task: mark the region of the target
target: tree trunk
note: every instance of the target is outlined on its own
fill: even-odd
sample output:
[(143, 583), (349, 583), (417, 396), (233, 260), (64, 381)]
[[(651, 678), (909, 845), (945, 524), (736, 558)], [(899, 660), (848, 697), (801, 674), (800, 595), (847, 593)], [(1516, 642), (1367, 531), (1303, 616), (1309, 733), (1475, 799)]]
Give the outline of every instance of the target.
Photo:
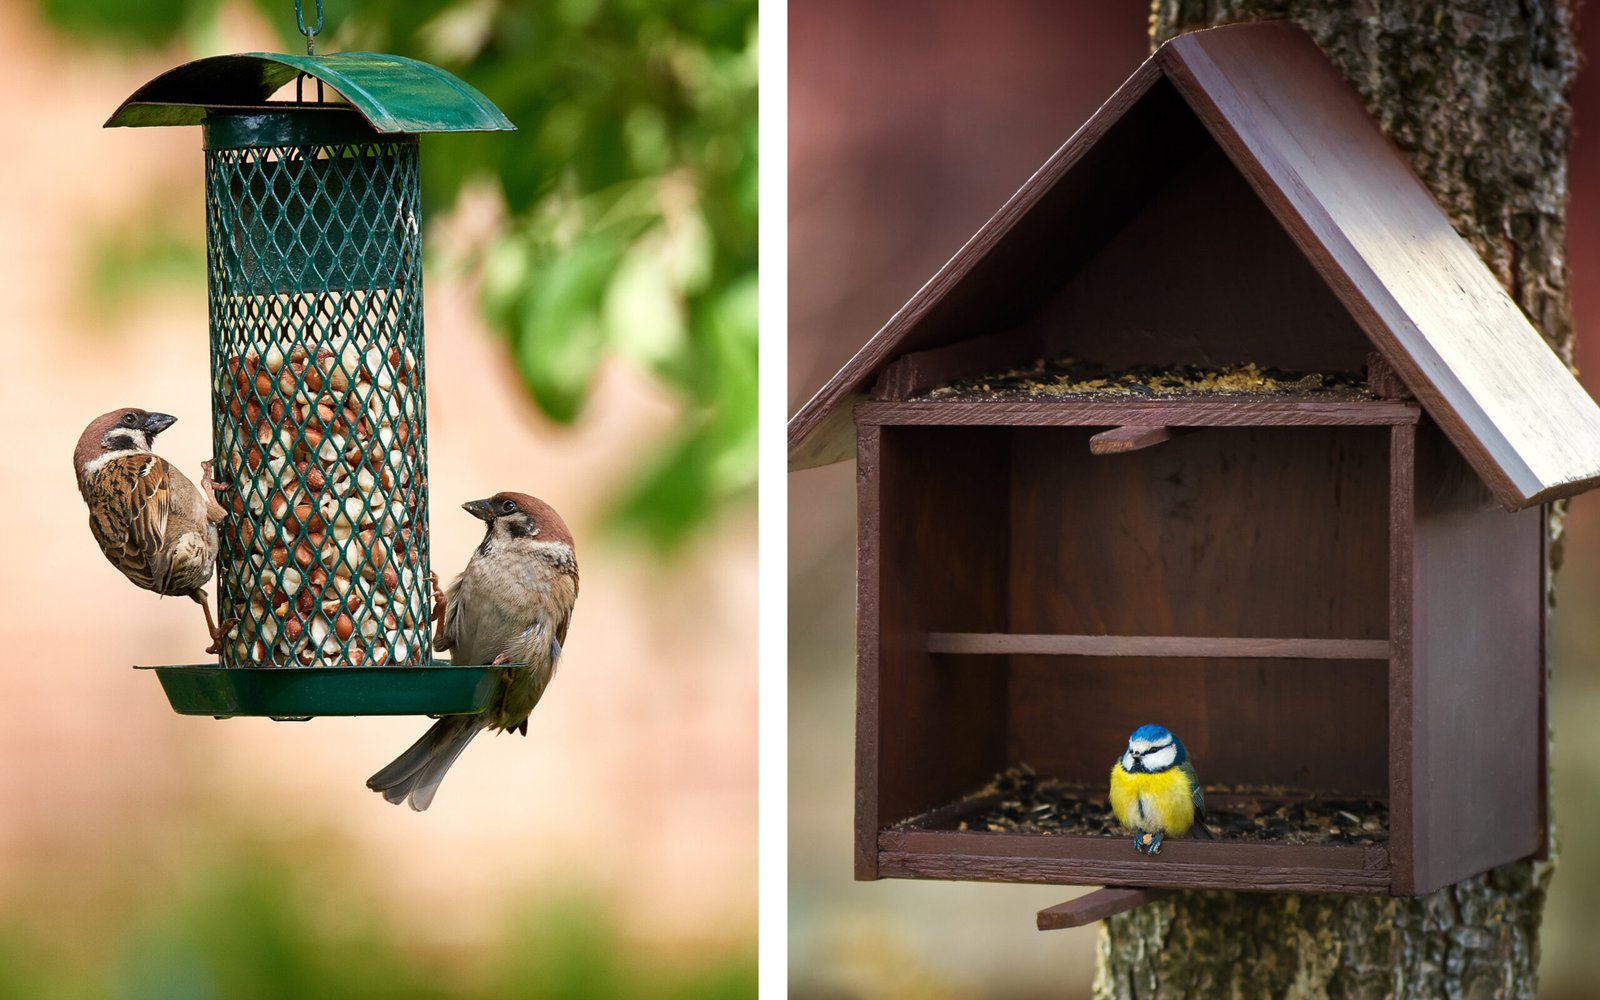
[[(1562, 358), (1571, 361), (1573, 330), (1568, 301), (1564, 244), (1570, 111), (1567, 96), (1580, 61), (1569, 6), (1560, 0), (1493, 0), (1423, 3), (1372, 0), (1343, 4), (1292, 0), (1154, 0), (1151, 35), (1156, 44), (1184, 31), (1248, 19), (1289, 18), (1306, 28), (1355, 88), (1444, 208)], [(1098, 998), (1251, 996), (1316, 997), (1534, 997), (1536, 989), (1539, 929), (1552, 863), (1514, 863), (1423, 897), (1410, 899), (1278, 894), (1184, 893), (1111, 919), (1102, 925), (1095, 993)], [(1550, 566), (1559, 565), (1560, 510), (1553, 512)]]

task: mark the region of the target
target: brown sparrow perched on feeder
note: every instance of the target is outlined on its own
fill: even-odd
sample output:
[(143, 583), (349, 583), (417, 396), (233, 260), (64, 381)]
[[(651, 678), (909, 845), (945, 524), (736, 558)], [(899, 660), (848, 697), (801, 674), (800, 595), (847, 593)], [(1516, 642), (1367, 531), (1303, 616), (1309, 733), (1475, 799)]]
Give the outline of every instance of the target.
[(451, 651), (452, 663), (460, 665), (494, 664), (518, 667), (502, 674), (502, 686), (493, 704), (483, 714), (443, 717), (400, 757), (368, 779), (367, 785), (392, 803), (407, 802), (414, 811), (426, 810), (450, 766), (481, 729), (527, 732), (527, 720), (556, 670), (578, 591), (578, 573), (572, 537), (561, 517), (546, 502), (525, 494), (504, 491), (488, 499), (468, 502), (462, 507), (488, 524), (484, 539), (446, 593), (440, 593), (435, 577), (435, 651)]
[(219, 541), (217, 525), (226, 516), (214, 493), (221, 487), (212, 480), (211, 461), (202, 463), (204, 491), (151, 450), (153, 438), (176, 421), (175, 416), (124, 407), (92, 420), (80, 437), (73, 455), (78, 486), (90, 512), (90, 528), (106, 557), (137, 586), (164, 595), (187, 596), (202, 606), (212, 644), (205, 652), (219, 653), (221, 639), (236, 622), (233, 618), (219, 626), (215, 625), (203, 587), (214, 573)]

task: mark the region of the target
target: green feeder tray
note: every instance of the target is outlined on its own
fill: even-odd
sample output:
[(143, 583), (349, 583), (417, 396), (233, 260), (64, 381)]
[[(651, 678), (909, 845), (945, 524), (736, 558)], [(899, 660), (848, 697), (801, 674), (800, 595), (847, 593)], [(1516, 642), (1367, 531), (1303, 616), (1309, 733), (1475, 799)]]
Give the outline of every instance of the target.
[(243, 669), (206, 665), (136, 667), (156, 672), (173, 710), (180, 714), (224, 718), (237, 716), (268, 717), (279, 720), (303, 720), (318, 716), (433, 715), (477, 714), (487, 709), (499, 688), (502, 671), (515, 668), (488, 666), (368, 667)]

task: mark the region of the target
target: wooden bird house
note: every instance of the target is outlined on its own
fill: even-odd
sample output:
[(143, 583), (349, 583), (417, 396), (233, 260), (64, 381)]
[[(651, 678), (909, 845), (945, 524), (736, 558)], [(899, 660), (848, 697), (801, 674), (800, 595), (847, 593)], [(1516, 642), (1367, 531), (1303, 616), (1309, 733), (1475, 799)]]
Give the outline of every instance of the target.
[[(1477, 256), (1314, 43), (1289, 23), (1261, 23), (1186, 34), (1160, 49), (789, 423), (794, 469), (856, 457), (859, 488), (856, 876), (1416, 895), (1545, 849), (1545, 506), (1600, 482), (1600, 412)], [(1162, 723), (1184, 739), (1207, 788), (1215, 840), (1170, 839), (1156, 857), (1137, 853), (1103, 806), (1110, 769), (1136, 725)]]

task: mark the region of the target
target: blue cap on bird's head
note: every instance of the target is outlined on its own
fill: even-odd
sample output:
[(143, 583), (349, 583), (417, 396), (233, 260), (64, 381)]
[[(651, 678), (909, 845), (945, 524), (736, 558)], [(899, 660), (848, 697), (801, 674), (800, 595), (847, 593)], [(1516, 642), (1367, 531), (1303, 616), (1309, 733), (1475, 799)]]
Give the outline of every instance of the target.
[(1129, 739), (1130, 743), (1137, 741), (1152, 744), (1162, 743), (1173, 738), (1173, 734), (1162, 726), (1151, 724), (1145, 724), (1134, 730)]
[(1122, 759), (1125, 770), (1153, 772), (1186, 763), (1188, 759), (1187, 750), (1175, 734), (1164, 727), (1152, 724), (1147, 724), (1139, 727), (1130, 735), (1127, 748)]

